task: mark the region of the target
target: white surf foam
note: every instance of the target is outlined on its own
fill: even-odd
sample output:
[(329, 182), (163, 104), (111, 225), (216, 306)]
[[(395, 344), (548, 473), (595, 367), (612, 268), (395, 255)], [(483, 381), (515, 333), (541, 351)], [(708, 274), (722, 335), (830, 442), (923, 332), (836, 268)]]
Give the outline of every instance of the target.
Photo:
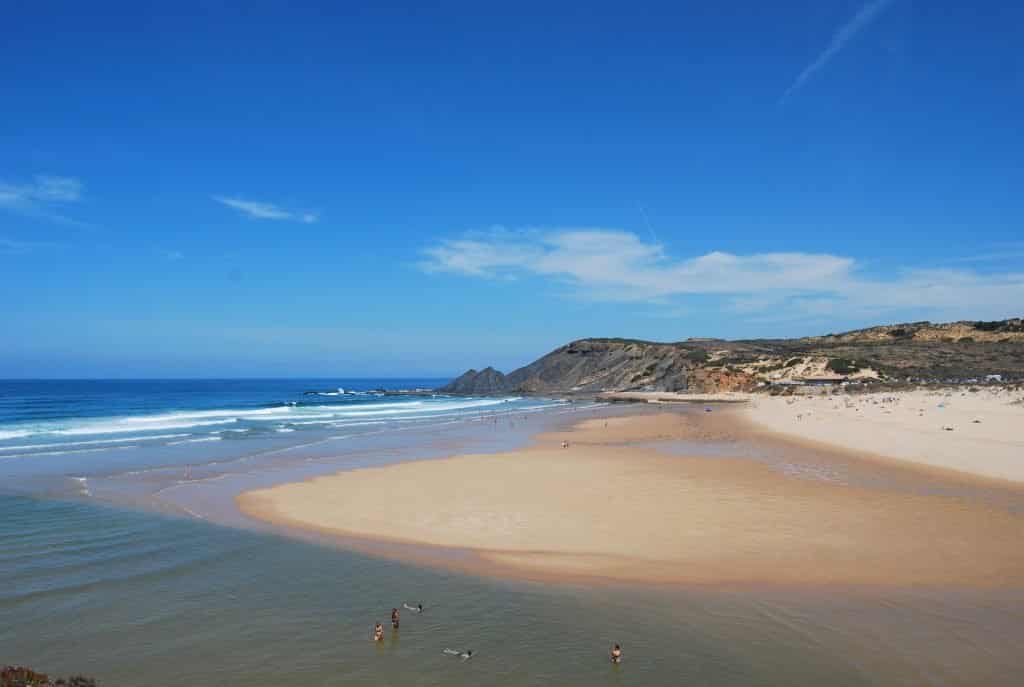
[(119, 420), (90, 424), (66, 429), (56, 430), (53, 434), (64, 436), (75, 436), (132, 433), (163, 430), (186, 429), (203, 426), (210, 426), (237, 422), (238, 418), (223, 418), (225, 419), (197, 422), (191, 421), (175, 421), (159, 420), (123, 422)]
[[(0, 430), (0, 441), (31, 436), (65, 436), (72, 437), (96, 435), (135, 434), (229, 424), (241, 421), (286, 423), (293, 424), (344, 421), (348, 418), (356, 420), (376, 417), (394, 419), (416, 416), (441, 415), (447, 413), (470, 413), (476, 410), (501, 406), (521, 399), (521, 397), (452, 399), (448, 397), (443, 400), (430, 400), (420, 399), (370, 404), (299, 406), (281, 406), (269, 408), (179, 411), (145, 415), (85, 419), (24, 429)], [(92, 442), (67, 442), (59, 445), (80, 445)], [(113, 443), (132, 439), (95, 440)], [(162, 438), (158, 435), (151, 437), (136, 437), (140, 440)], [(0, 447), (0, 451), (15, 450), (15, 447)], [(18, 445), (17, 450), (29, 449)]]
[(183, 441), (170, 442), (167, 446), (172, 446), (176, 445), (194, 443), (202, 443), (214, 441), (220, 441), (224, 438), (220, 436), (212, 436), (208, 437), (203, 437), (181, 440)]
[(50, 443), (27, 444), (7, 446), (0, 446), (0, 452), (19, 450), (77, 446), (121, 443), (125, 442), (138, 441), (160, 440), (172, 438), (177, 438), (189, 436), (189, 433), (177, 433), (175, 434), (168, 434), (102, 439), (93, 440)]

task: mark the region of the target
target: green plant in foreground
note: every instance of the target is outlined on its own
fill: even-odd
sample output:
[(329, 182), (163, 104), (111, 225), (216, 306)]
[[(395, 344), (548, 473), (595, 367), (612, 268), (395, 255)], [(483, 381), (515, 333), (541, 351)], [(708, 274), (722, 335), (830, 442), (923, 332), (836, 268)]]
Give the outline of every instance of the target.
[(95, 680), (82, 676), (72, 676), (51, 681), (46, 674), (37, 672), (28, 668), (17, 666), (6, 666), (0, 670), (0, 687), (97, 687)]

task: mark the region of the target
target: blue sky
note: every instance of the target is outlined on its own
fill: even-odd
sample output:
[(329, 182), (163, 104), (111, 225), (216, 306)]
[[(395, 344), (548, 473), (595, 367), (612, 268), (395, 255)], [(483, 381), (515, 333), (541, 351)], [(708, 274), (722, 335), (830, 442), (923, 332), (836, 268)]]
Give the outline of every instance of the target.
[(381, 8), (335, 3), (252, 3), (244, 11), (206, 3), (23, 3), (5, 8), (0, 56), (0, 299), (4, 309), (0, 377), (50, 376), (446, 375), (489, 364), (508, 370), (574, 338), (609, 335), (648, 338), (797, 336), (894, 321), (1000, 318), (1024, 313), (1024, 114), (1024, 5), (1000, 3), (825, 1), (783, 3), (448, 3)]

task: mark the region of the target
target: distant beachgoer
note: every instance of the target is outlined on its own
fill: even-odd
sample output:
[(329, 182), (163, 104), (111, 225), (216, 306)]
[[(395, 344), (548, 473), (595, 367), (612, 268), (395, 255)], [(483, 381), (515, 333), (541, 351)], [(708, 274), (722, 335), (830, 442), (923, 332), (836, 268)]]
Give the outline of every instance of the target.
[(457, 656), (461, 657), (463, 661), (469, 660), (473, 654), (473, 650), (458, 650), (447, 648), (443, 650), (444, 654), (452, 656)]
[(615, 644), (611, 650), (610, 655), (610, 659), (613, 664), (621, 663), (622, 659), (622, 652), (621, 648), (619, 644)]
[(391, 621), (394, 629), (399, 629), (399, 612), (397, 608), (392, 608)]
[(374, 636), (374, 641), (382, 641), (384, 637), (384, 629), (382, 623), (378, 623), (375, 625)]
[(423, 608), (422, 604), (417, 604), (416, 606), (412, 606), (407, 603), (403, 603), (404, 608), (411, 611), (415, 613), (423, 613)]

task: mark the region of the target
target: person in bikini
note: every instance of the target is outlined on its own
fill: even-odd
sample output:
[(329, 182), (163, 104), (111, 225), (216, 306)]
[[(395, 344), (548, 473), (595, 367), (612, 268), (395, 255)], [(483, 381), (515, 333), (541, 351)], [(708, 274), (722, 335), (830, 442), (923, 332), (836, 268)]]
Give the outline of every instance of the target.
[(613, 664), (617, 664), (621, 663), (622, 657), (622, 652), (621, 648), (619, 644), (615, 644), (610, 652), (610, 659)]
[(399, 612), (397, 608), (392, 608), (391, 621), (394, 629), (398, 630), (400, 621), (399, 616)]
[(378, 642), (383, 640), (384, 636), (384, 631), (382, 623), (376, 623), (374, 633), (374, 641)]

